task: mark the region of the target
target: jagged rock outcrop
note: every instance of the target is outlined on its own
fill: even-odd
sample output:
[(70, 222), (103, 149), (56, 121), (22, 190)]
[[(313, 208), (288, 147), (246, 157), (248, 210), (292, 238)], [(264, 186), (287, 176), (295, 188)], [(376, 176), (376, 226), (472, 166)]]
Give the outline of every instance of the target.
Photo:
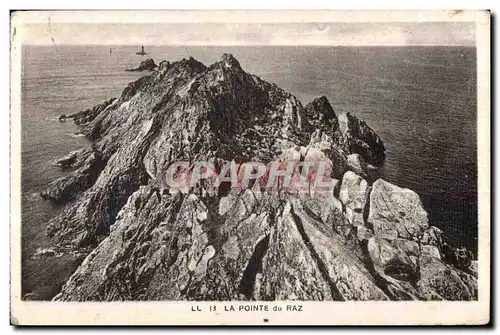
[(373, 226), (375, 234), (389, 240), (399, 238), (403, 238), (413, 240), (420, 238), (428, 227), (428, 219), (426, 211), (423, 208), (419, 196), (411, 190), (402, 188), (387, 182), (382, 179), (378, 179), (373, 185), (373, 189), (370, 195), (370, 213), (367, 221)]
[(358, 154), (354, 153), (347, 156), (347, 168), (351, 171), (364, 178), (371, 183), (377, 179), (379, 173), (378, 168), (370, 164), (366, 163), (364, 159)]
[(365, 208), (367, 206), (370, 189), (368, 185), (367, 181), (362, 178), (351, 171), (349, 171), (344, 174), (340, 191), (340, 200), (343, 204), (346, 218), (349, 222), (351, 224), (355, 226), (363, 226), (365, 220), (362, 214), (366, 212)]
[[(477, 299), (477, 284), (473, 275), (457, 268), (443, 259), (439, 232), (430, 226), (417, 194), (379, 179), (374, 181), (368, 165), (378, 166), (385, 150), (379, 137), (363, 122), (348, 114), (338, 118), (325, 97), (316, 99), (304, 108), (299, 100), (280, 88), (244, 71), (233, 56), (225, 54), (220, 61), (208, 67), (192, 58), (174, 62), (162, 62), (156, 71), (128, 85), (120, 97), (81, 129), (92, 142), (92, 150), (79, 152), (72, 163), (73, 175), (61, 179), (52, 189), (53, 198), (63, 198), (56, 190), (78, 196), (60, 215), (49, 222), (48, 233), (59, 253), (77, 250), (89, 254), (54, 299), (62, 301), (103, 300), (339, 300)], [(209, 177), (206, 182), (179, 189), (172, 188), (162, 182), (166, 169), (173, 163), (182, 160), (190, 162), (205, 160), (213, 163), (216, 171), (229, 161), (236, 166), (237, 180), (247, 171), (255, 172), (251, 162), (259, 161), (266, 164), (266, 172), (250, 184), (233, 187), (218, 185)], [(291, 163), (292, 183), (299, 181), (305, 162), (313, 165), (308, 177), (321, 174), (314, 166), (319, 162), (324, 162), (324, 182), (329, 182), (328, 187), (320, 187), (310, 178), (298, 187), (283, 187), (284, 178), (269, 182), (269, 167), (276, 163), (286, 169)], [(92, 155), (100, 157), (91, 178), (82, 183), (78, 182), (88, 171)], [(190, 165), (177, 171), (188, 176), (195, 173)]]
[(60, 159), (55, 163), (66, 169), (70, 168), (74, 169), (69, 175), (59, 178), (54, 181), (43, 191), (39, 194), (45, 199), (57, 203), (65, 203), (75, 198), (82, 191), (87, 189), (93, 185), (103, 168), (105, 163), (100, 153), (91, 149), (82, 149), (70, 153), (70, 154)]
[(353, 153), (357, 153), (368, 163), (377, 165), (384, 161), (385, 157), (385, 149), (383, 142), (373, 129), (370, 128), (364, 121), (359, 119), (347, 112), (339, 115), (339, 127), (344, 139), (344, 143), (345, 149)]
[(334, 110), (325, 96), (320, 97), (315, 99), (311, 102), (305, 106), (305, 113), (308, 121), (310, 125), (316, 129), (325, 129), (330, 136), (332, 136), (338, 130), (339, 126), (339, 122)]
[(83, 149), (79, 149), (81, 150), (76, 150), (71, 152), (65, 156), (58, 159), (55, 163), (57, 165), (64, 169), (68, 168), (75, 164), (78, 156), (80, 154), (83, 152)]
[(67, 115), (63, 114), (59, 118), (60, 121), (64, 121), (67, 119), (72, 119), (78, 125), (84, 125), (88, 123), (94, 119), (117, 99), (113, 98), (86, 110), (82, 111), (72, 114)]
[(155, 63), (153, 59), (149, 58), (141, 62), (137, 68), (130, 69), (126, 69), (125, 71), (130, 72), (136, 72), (149, 71), (153, 71), (158, 67)]

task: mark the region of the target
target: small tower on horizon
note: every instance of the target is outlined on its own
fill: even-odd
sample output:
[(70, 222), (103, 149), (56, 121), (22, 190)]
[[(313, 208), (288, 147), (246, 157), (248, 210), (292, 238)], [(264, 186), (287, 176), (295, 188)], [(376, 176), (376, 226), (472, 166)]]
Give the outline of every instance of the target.
[(147, 54), (144, 50), (144, 46), (141, 46), (141, 51), (136, 53), (138, 55), (146, 55)]

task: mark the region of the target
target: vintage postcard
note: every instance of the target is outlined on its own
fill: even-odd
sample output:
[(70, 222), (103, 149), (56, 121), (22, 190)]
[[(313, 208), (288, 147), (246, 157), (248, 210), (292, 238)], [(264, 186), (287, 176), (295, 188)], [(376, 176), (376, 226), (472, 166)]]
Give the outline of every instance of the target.
[(11, 324), (20, 325), (482, 325), (490, 323), (490, 13), (486, 11), (30, 11), (11, 13)]

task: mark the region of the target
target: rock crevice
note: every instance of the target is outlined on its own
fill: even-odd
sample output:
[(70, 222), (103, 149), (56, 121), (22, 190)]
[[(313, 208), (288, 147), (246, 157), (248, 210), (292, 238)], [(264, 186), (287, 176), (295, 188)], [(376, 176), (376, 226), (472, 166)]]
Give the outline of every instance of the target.
[(331, 279), (326, 266), (321, 258), (318, 254), (311, 242), (305, 231), (301, 221), (300, 217), (296, 215), (293, 209), (293, 205), (291, 205), (290, 213), (297, 228), (303, 240), (318, 268), (325, 281), (327, 282), (331, 292), (331, 296), (332, 300), (343, 301), (344, 299), (336, 285)]

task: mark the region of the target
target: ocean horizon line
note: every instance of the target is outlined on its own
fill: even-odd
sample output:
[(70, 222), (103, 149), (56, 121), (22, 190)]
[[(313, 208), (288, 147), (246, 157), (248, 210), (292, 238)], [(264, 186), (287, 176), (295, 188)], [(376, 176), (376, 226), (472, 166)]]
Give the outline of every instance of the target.
[(326, 44), (139, 44), (93, 44), (53, 43), (39, 44), (27, 43), (23, 43), (23, 46), (48, 47), (55, 46), (74, 46), (83, 47), (87, 46), (112, 47), (128, 47), (126, 46), (135, 47), (139, 46), (152, 47), (344, 47), (348, 48), (353, 47), (353, 48), (360, 47), (453, 47), (476, 48), (476, 45), (462, 44), (379, 44), (367, 45), (333, 44), (332, 45)]

